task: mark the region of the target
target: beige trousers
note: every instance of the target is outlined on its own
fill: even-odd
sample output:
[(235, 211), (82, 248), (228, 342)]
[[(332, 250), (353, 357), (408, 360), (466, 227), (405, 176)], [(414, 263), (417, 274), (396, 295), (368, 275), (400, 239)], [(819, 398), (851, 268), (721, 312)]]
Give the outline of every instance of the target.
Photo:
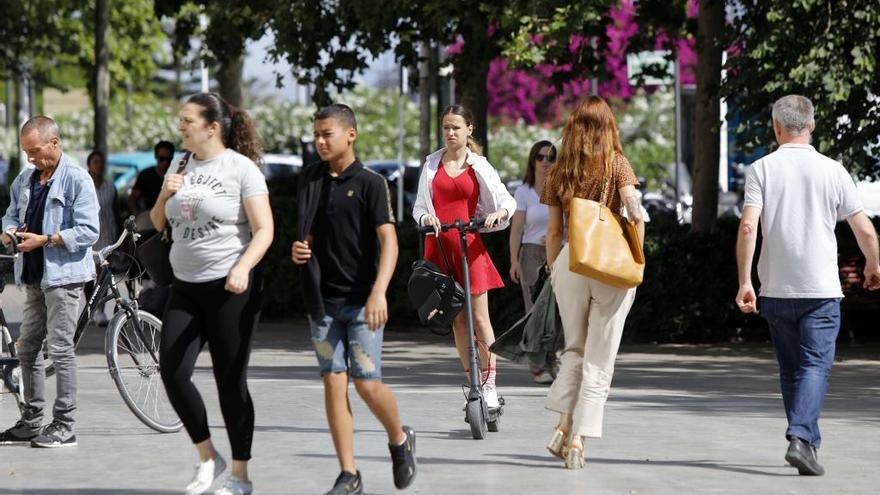
[(562, 413), (571, 413), (573, 418), (572, 433), (587, 437), (600, 438), (602, 434), (604, 407), (609, 392), (616, 358), (626, 317), (632, 305), (635, 295), (635, 289), (619, 289), (569, 271), (569, 247), (564, 245), (552, 268), (551, 279), (564, 329), (565, 345), (561, 358), (559, 372), (549, 392), (545, 405), (547, 409)]

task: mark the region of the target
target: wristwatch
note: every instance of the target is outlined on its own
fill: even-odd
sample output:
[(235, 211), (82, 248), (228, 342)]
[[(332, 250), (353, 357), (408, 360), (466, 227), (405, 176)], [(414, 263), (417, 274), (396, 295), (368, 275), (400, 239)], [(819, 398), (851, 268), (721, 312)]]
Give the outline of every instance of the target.
[(56, 247), (56, 245), (53, 241), (54, 234), (47, 236), (48, 240), (45, 246), (48, 247)]

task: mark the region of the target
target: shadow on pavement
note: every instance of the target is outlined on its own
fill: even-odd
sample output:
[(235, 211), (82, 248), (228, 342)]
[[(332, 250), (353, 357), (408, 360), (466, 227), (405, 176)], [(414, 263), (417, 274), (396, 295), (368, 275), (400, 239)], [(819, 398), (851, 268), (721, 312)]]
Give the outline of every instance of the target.
[[(594, 464), (623, 465), (636, 465), (644, 467), (650, 466), (700, 468), (752, 475), (773, 476), (798, 476), (797, 471), (788, 466), (778, 465), (753, 465), (731, 464), (713, 460), (667, 460), (595, 458), (587, 457), (586, 461), (587, 465)], [(535, 461), (544, 461), (541, 465), (531, 464), (533, 466), (547, 467), (547, 462), (558, 465), (561, 470), (564, 466), (558, 459), (533, 455), (495, 453), (485, 455)], [(486, 462), (486, 464), (495, 464), (495, 462)]]
[(175, 491), (149, 489), (104, 488), (45, 488), (9, 489), (0, 488), (0, 495), (6, 494), (15, 495), (154, 495), (177, 494), (181, 492)]

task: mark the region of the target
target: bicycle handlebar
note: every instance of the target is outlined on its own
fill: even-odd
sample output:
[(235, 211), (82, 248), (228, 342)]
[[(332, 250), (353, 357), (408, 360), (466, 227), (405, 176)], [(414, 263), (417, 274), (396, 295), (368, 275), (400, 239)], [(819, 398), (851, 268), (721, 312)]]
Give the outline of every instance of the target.
[(93, 255), (98, 258), (99, 264), (103, 264), (111, 253), (120, 247), (126, 238), (131, 235), (136, 243), (140, 236), (136, 229), (135, 217), (132, 215), (127, 218), (124, 223), (124, 229), (118, 240), (113, 244), (105, 247)]
[[(471, 218), (467, 221), (457, 220), (453, 222), (441, 225), (440, 231), (445, 232), (449, 230), (458, 230), (462, 232), (474, 232), (485, 225), (485, 218)], [(430, 234), (435, 232), (434, 226), (429, 225), (417, 227), (420, 234)]]
[(20, 253), (18, 249), (19, 240), (17, 238), (14, 232), (5, 234), (10, 238), (10, 243), (8, 248), (11, 254), (0, 254), (0, 257), (8, 259), (17, 259)]

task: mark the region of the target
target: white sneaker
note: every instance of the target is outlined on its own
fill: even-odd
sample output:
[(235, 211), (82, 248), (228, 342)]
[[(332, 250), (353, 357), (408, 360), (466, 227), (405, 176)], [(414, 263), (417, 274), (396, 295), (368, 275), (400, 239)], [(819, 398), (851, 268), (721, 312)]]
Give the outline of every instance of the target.
[(544, 370), (535, 375), (533, 379), (535, 383), (540, 384), (546, 385), (554, 383), (554, 376), (548, 371)]
[(195, 472), (192, 480), (187, 486), (185, 492), (188, 495), (200, 495), (206, 492), (225, 469), (227, 465), (218, 452), (213, 460), (198, 463), (195, 467)]
[(487, 408), (492, 409), (500, 407), (500, 404), (498, 396), (497, 389), (493, 387), (494, 388), (483, 389), (482, 393), (486, 404)]
[(252, 482), (242, 480), (233, 475), (230, 475), (225, 482), (222, 487), (215, 491), (213, 495), (253, 495), (253, 486)]

